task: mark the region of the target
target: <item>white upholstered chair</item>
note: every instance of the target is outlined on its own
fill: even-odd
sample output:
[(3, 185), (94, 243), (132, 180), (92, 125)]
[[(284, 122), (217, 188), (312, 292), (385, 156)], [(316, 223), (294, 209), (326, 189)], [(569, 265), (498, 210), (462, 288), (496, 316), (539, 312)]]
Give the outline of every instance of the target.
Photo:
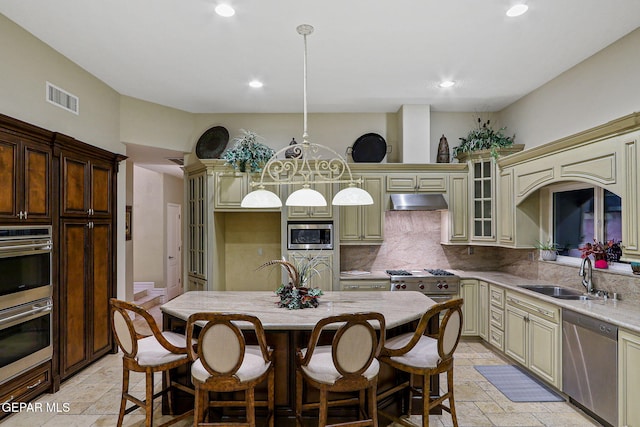
[[(146, 417), (145, 426), (149, 427), (153, 426), (153, 399), (167, 393), (170, 411), (172, 407), (172, 389), (177, 388), (192, 394), (193, 390), (171, 380), (170, 370), (177, 367), (190, 363), (187, 353), (185, 336), (177, 333), (160, 331), (153, 317), (143, 308), (135, 304), (111, 298), (110, 302), (112, 326), (117, 343), (123, 353), (123, 377), (121, 401), (117, 427), (122, 426), (124, 415), (138, 408), (144, 408)], [(131, 371), (142, 372), (146, 375), (145, 400), (139, 399), (129, 393), (129, 380)], [(137, 332), (133, 323), (134, 314), (143, 318), (151, 331), (151, 335), (143, 335)], [(163, 372), (166, 388), (154, 394), (154, 376), (155, 372)], [(166, 426), (181, 420), (192, 414), (193, 411), (188, 411), (160, 425)], [(133, 402), (133, 406), (126, 408), (127, 401)]]
[[(409, 388), (409, 415), (412, 411), (411, 407), (414, 393), (419, 393), (423, 396), (422, 421), (422, 427), (429, 427), (429, 413), (431, 409), (438, 407), (450, 412), (454, 426), (458, 426), (455, 407), (453, 378), (454, 360), (454, 352), (459, 342), (461, 333), (463, 320), (461, 308), (463, 303), (463, 299), (455, 299), (432, 306), (421, 318), (414, 332), (405, 333), (387, 340), (379, 356), (380, 361), (398, 370), (409, 373), (409, 380), (377, 396), (379, 401), (403, 389)], [(429, 395), (440, 391), (430, 391), (430, 380), (431, 376), (446, 372), (447, 379), (447, 392), (432, 400)], [(439, 325), (438, 332), (433, 336), (428, 335), (428, 329), (429, 321), (433, 318), (437, 319), (443, 313)], [(415, 426), (405, 418), (396, 418), (380, 410), (381, 415), (405, 426)], [(422, 376), (422, 386), (421, 390), (414, 389), (414, 376)], [(444, 400), (449, 400), (449, 407), (443, 404)]]
[[(194, 361), (191, 368), (191, 376), (195, 389), (194, 427), (200, 426), (209, 407), (244, 407), (246, 412), (246, 422), (219, 422), (204, 424), (211, 426), (239, 426), (256, 427), (255, 406), (266, 406), (268, 410), (268, 426), (274, 427), (274, 370), (272, 360), (272, 350), (267, 346), (265, 332), (259, 319), (252, 315), (225, 313), (195, 313), (189, 317), (187, 324), (187, 342), (190, 354), (190, 359)], [(231, 400), (213, 401), (209, 399), (209, 392), (230, 393), (244, 390), (245, 400)], [(255, 386), (267, 380), (267, 400), (255, 401)], [(256, 334), (258, 345), (246, 345), (245, 334), (248, 330)], [(198, 337), (197, 354), (190, 344), (193, 339), (194, 332), (198, 326), (202, 327)]]
[[(314, 326), (307, 348), (297, 349), (296, 386), (296, 415), (298, 426), (303, 425), (302, 412), (311, 409), (319, 409), (318, 426), (323, 427), (327, 426), (328, 406), (358, 405), (360, 420), (352, 422), (341, 422), (339, 426), (363, 427), (368, 426), (377, 427), (376, 388), (379, 369), (379, 364), (376, 358), (381, 350), (385, 334), (385, 320), (382, 314), (374, 312), (366, 313), (343, 314), (322, 319)], [(318, 346), (318, 342), (322, 333), (329, 325), (341, 324), (335, 333), (331, 345)], [(319, 402), (306, 403), (303, 398), (304, 384), (319, 390)], [(329, 401), (328, 393), (334, 392), (357, 392), (359, 397)], [(365, 400), (368, 400), (368, 410), (365, 410)], [(377, 322), (378, 332), (373, 327)]]

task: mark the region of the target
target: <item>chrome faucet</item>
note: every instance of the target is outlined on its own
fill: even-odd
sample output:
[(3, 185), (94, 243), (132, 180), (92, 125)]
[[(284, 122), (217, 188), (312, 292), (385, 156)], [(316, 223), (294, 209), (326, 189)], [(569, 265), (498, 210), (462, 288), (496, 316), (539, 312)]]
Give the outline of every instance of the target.
[[(594, 291), (592, 279), (592, 262), (589, 257), (585, 257), (582, 262), (580, 269), (579, 274), (582, 278), (582, 285), (585, 286), (586, 290), (588, 294), (592, 294)], [(585, 263), (586, 265), (586, 271), (585, 268)]]

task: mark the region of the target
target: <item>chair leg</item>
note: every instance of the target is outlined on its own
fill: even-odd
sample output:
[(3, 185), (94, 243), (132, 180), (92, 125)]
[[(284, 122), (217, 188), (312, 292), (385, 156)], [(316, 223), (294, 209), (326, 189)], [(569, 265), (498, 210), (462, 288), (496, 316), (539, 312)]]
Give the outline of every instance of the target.
[(173, 388), (171, 382), (170, 370), (163, 371), (164, 381), (166, 385), (167, 401), (169, 409), (169, 414), (173, 416)]
[(369, 417), (372, 421), (373, 427), (378, 427), (378, 422), (377, 399), (376, 400), (377, 393), (377, 387), (376, 382), (373, 382), (372, 387), (369, 388), (369, 397), (368, 401), (369, 405)]
[(409, 400), (408, 401), (408, 410), (407, 414), (410, 416), (412, 414), (413, 408), (413, 393), (414, 375), (410, 374), (409, 380), (408, 395)]
[(130, 371), (124, 367), (123, 369), (122, 392), (119, 416), (117, 424), (117, 427), (121, 427), (123, 422), (123, 418), (125, 414), (126, 406), (127, 401), (126, 396), (128, 393), (129, 381)]
[(423, 403), (422, 418), (422, 427), (429, 427), (430, 398), (430, 375), (423, 375), (422, 394)]
[(251, 387), (246, 390), (246, 416), (249, 427), (255, 427), (255, 400), (254, 389), (255, 388)]
[(198, 427), (199, 424), (202, 419), (202, 396), (203, 390), (200, 389), (197, 384), (195, 384), (194, 397), (194, 415), (193, 413), (194, 419), (194, 427)]
[(296, 400), (295, 404), (296, 420), (296, 427), (303, 427), (302, 420), (303, 391), (303, 379), (302, 375), (299, 370), (296, 370)]
[(146, 418), (145, 427), (152, 427), (153, 423), (153, 406), (154, 384), (154, 373), (150, 369), (146, 369), (146, 393), (145, 406)]
[(366, 396), (366, 392), (363, 388), (363, 390), (359, 390), (359, 410), (360, 414), (359, 417), (364, 418), (366, 418), (367, 413), (365, 409)]
[(268, 414), (269, 418), (268, 425), (270, 427), (274, 427), (275, 411), (275, 406), (274, 402), (275, 398), (274, 393), (275, 393), (274, 388), (274, 370), (275, 369), (271, 368), (268, 375), (268, 387), (267, 391), (268, 395)]
[(319, 414), (319, 420), (318, 427), (324, 427), (327, 425), (328, 411), (328, 393), (323, 387), (320, 391)]
[(454, 427), (458, 427), (457, 415), (456, 413), (455, 406), (453, 376), (453, 367), (447, 371), (447, 383), (449, 398), (449, 404), (450, 412), (452, 419)]

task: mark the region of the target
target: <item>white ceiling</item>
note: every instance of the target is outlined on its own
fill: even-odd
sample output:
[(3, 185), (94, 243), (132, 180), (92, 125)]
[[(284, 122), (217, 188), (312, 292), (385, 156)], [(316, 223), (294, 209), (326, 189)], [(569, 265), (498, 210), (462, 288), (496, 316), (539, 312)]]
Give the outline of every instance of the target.
[[(504, 16), (512, 0), (277, 0), (225, 0), (236, 8), (235, 17), (221, 18), (212, 11), (218, 0), (54, 0), (1, 0), (0, 12), (124, 95), (196, 113), (235, 112), (300, 112), (302, 108), (302, 74), (303, 40), (295, 28), (304, 22), (315, 26), (315, 32), (308, 37), (309, 112), (395, 112), (403, 104), (430, 104), (433, 110), (486, 112), (500, 110), (640, 26), (640, 0), (528, 0), (529, 13), (515, 19)], [(457, 80), (457, 86), (446, 90), (436, 87), (441, 78)], [(253, 78), (264, 80), (264, 87), (255, 91), (246, 84)]]

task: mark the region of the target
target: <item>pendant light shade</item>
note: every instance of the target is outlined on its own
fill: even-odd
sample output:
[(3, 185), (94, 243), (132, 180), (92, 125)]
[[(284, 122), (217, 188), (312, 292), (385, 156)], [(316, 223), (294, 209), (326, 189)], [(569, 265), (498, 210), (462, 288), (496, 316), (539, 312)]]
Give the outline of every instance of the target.
[(241, 203), (241, 207), (246, 208), (278, 208), (282, 206), (281, 199), (274, 193), (263, 188), (256, 189), (258, 190), (250, 192), (242, 199)]
[(297, 190), (290, 194), (285, 203), (288, 206), (308, 206), (312, 207), (319, 206), (327, 206), (327, 202), (323, 195), (319, 192), (310, 188), (303, 188), (298, 190)]
[(374, 202), (372, 197), (369, 193), (364, 190), (357, 187), (354, 184), (350, 184), (348, 187), (338, 192), (334, 197), (332, 201), (332, 205), (345, 206), (372, 205)]

